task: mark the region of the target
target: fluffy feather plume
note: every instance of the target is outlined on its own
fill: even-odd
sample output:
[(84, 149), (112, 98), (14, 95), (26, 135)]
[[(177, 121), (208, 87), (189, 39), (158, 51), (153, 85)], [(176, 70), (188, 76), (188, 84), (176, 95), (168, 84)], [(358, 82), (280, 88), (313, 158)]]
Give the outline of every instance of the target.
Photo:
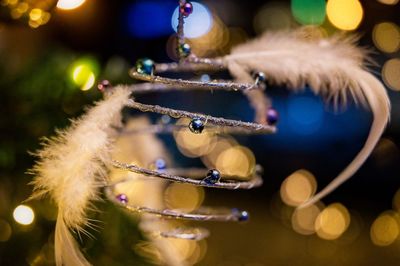
[(348, 179), (360, 168), (374, 148), (389, 121), (390, 113), (390, 103), (385, 89), (381, 82), (368, 72), (365, 66), (369, 60), (366, 50), (354, 45), (357, 38), (340, 35), (329, 38), (320, 38), (310, 37), (310, 31), (298, 30), (290, 32), (267, 33), (259, 38), (234, 48), (231, 54), (223, 58), (231, 73), (237, 79), (244, 82), (252, 82), (251, 71), (263, 71), (271, 83), (286, 86), (294, 91), (301, 90), (307, 85), (317, 94), (328, 100), (333, 100), (335, 107), (339, 104), (346, 105), (349, 95), (357, 103), (370, 108), (373, 114), (373, 122), (366, 143), (354, 160), (329, 184), (312, 198), (300, 207), (304, 207), (316, 202), (331, 192)]
[(129, 99), (130, 92), (122, 87), (118, 87), (104, 100), (99, 102), (93, 107), (87, 110), (86, 114), (79, 119), (72, 121), (72, 125), (66, 130), (58, 131), (56, 136), (46, 140), (43, 149), (37, 152), (39, 160), (31, 172), (36, 176), (33, 182), (34, 188), (32, 198), (37, 198), (49, 194), (58, 206), (58, 215), (55, 236), (55, 258), (57, 266), (66, 265), (90, 265), (80, 251), (77, 243), (71, 234), (70, 229), (80, 232), (87, 233), (83, 226), (91, 226), (85, 212), (93, 208), (92, 201), (98, 199), (99, 188), (104, 185), (107, 172), (106, 167), (110, 159), (111, 145), (113, 141), (113, 132), (110, 126), (120, 121), (121, 110)]

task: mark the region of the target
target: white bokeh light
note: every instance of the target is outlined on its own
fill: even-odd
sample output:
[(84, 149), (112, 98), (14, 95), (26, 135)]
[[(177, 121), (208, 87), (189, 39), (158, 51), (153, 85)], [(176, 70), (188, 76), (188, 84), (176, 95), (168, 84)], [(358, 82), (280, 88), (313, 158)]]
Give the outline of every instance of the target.
[(35, 215), (34, 214), (33, 210), (29, 206), (23, 205), (19, 205), (14, 209), (13, 216), (16, 222), (23, 225), (27, 225), (31, 224), (34, 220)]
[[(193, 13), (186, 17), (185, 20), (184, 33), (186, 38), (197, 38), (209, 32), (212, 26), (213, 20), (212, 15), (208, 8), (201, 4), (196, 2), (191, 2), (193, 6)], [(177, 31), (179, 10), (178, 6), (173, 13), (171, 22), (173, 30)]]

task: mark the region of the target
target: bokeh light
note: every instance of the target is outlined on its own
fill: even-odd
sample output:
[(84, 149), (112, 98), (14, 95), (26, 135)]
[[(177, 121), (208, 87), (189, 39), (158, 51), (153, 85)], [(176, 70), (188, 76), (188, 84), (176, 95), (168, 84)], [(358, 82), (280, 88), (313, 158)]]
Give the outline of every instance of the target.
[(339, 203), (335, 203), (328, 206), (323, 210), (321, 212), (318, 216), (315, 223), (315, 230), (318, 236), (323, 239), (328, 240), (333, 240), (338, 238), (346, 231), (349, 226), (350, 222), (350, 215), (346, 207)]
[(400, 91), (400, 59), (396, 58), (392, 59), (391, 59), (386, 62), (385, 63), (382, 70), (382, 74), (383, 80), (387, 86), (393, 90), (398, 91)]
[(288, 205), (293, 206), (298, 206), (306, 201), (312, 197), (316, 191), (317, 187), (316, 179), (311, 172), (302, 169), (295, 172), (285, 179), (280, 188), (280, 193), (282, 201)]
[(2, 219), (0, 219), (0, 242), (5, 242), (9, 240), (12, 234), (12, 229), (8, 222)]
[(388, 53), (393, 53), (399, 50), (400, 46), (400, 29), (396, 24), (389, 22), (383, 22), (374, 26), (373, 32), (372, 37), (373, 35), (373, 40), (376, 47), (383, 52)]
[(363, 17), (363, 9), (361, 3), (357, 0), (328, 0), (327, 5), (327, 15), (330, 22), (336, 27), (343, 30), (353, 30), (357, 28), (361, 22)]
[(261, 7), (255, 16), (253, 22), (254, 30), (259, 34), (263, 33), (266, 30), (278, 30), (291, 28), (292, 20), (290, 9), (289, 6), (284, 4), (280, 2), (271, 2)]
[[(197, 38), (207, 33), (211, 28), (213, 24), (213, 18), (211, 13), (207, 7), (197, 2), (191, 2), (193, 6), (193, 13), (188, 16), (185, 20), (185, 24), (184, 31), (186, 38)], [(179, 8), (177, 7), (174, 12), (172, 16), (171, 25), (172, 23), (172, 27), (176, 32), (178, 24)]]
[(216, 167), (221, 173), (223, 175), (233, 176), (245, 179), (249, 178), (254, 171), (255, 167), (255, 157), (252, 151), (247, 148), (243, 146), (235, 146), (228, 148), (219, 154), (216, 161)]
[(400, 189), (398, 189), (395, 194), (392, 201), (392, 205), (393, 209), (399, 212), (400, 212)]
[(372, 241), (375, 245), (380, 246), (387, 246), (391, 244), (398, 238), (400, 230), (399, 225), (399, 214), (392, 211), (387, 211), (378, 216), (371, 226), (370, 235)]
[(147, 0), (145, 1), (138, 1), (130, 5), (127, 10), (126, 17), (127, 27), (130, 34), (135, 37), (142, 38), (153, 38), (167, 35), (174, 31), (170, 28), (170, 22), (171, 16), (176, 6), (176, 2), (166, 1), (151, 1)]
[(82, 91), (86, 91), (92, 88), (95, 83), (99, 67), (97, 61), (94, 59), (89, 57), (87, 58), (82, 58), (74, 62), (71, 67), (71, 78), (74, 84), (79, 87)]
[(217, 159), (222, 152), (234, 146), (238, 145), (237, 141), (232, 137), (228, 135), (223, 137), (220, 136), (216, 137), (215, 144), (212, 148), (208, 153), (201, 157), (203, 163), (209, 168), (217, 168), (216, 163)]
[[(208, 154), (212, 150), (215, 145), (216, 138), (214, 134), (206, 129), (200, 134), (195, 134), (190, 131), (188, 127), (186, 127), (174, 132), (174, 137), (179, 149), (185, 156), (193, 158)], [(189, 119), (181, 119), (177, 121), (177, 125), (188, 125), (190, 121)]]
[(19, 205), (14, 209), (13, 216), (15, 221), (20, 224), (25, 225), (29, 225), (34, 222), (35, 215), (31, 207), (24, 205)]
[(326, 4), (325, 0), (291, 0), (291, 7), (292, 13), (297, 22), (304, 25), (320, 25), (324, 22), (326, 13)]
[[(216, 16), (214, 16), (212, 25), (209, 31), (201, 36), (197, 38), (193, 38), (189, 40), (191, 46), (194, 53), (199, 56), (208, 56), (220, 51), (223, 53), (225, 50), (225, 53), (228, 52), (228, 46), (230, 39), (230, 32), (223, 22)], [(176, 44), (176, 42), (173, 43)]]
[(295, 210), (292, 216), (292, 226), (293, 230), (300, 234), (305, 235), (310, 235), (315, 233), (315, 222), (323, 207), (322, 203), (317, 203), (304, 208), (298, 209)]
[(324, 106), (320, 98), (310, 95), (305, 95), (303, 96), (294, 96), (289, 99), (288, 104), (287, 110), (290, 121), (290, 127), (297, 133), (303, 135), (308, 135), (317, 132), (323, 121), (324, 110)]
[(190, 212), (199, 208), (202, 203), (204, 199), (204, 190), (202, 187), (198, 187), (187, 184), (173, 183), (168, 186), (165, 192), (165, 202), (167, 207), (171, 209), (181, 209)]
[(390, 5), (395, 5), (400, 1), (398, 0), (376, 0), (379, 2), (383, 4)]
[(70, 10), (75, 9), (79, 7), (84, 4), (86, 0), (59, 0), (57, 3), (57, 8), (61, 9), (62, 10)]

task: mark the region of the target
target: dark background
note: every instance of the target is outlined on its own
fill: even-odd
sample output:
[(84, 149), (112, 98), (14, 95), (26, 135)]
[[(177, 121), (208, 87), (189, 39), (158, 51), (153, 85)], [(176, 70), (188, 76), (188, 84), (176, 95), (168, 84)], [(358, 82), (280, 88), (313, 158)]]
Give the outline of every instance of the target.
[[(301, 168), (308, 169), (316, 176), (319, 188), (323, 187), (347, 165), (363, 145), (371, 122), (371, 113), (353, 105), (338, 113), (307, 90), (296, 95), (283, 88), (269, 87), (268, 92), (281, 116), (278, 135), (272, 136), (238, 137), (239, 142), (249, 147), (265, 170), (263, 187), (249, 192), (207, 191), (206, 204), (233, 206), (249, 209), (253, 219), (245, 225), (206, 223), (212, 234), (208, 242), (208, 251), (200, 265), (398, 265), (400, 260), (398, 241), (388, 247), (375, 247), (369, 239), (369, 229), (374, 219), (382, 212), (392, 208), (392, 199), (399, 186), (400, 155), (397, 145), (399, 138), (399, 94), (388, 89), (393, 108), (391, 121), (384, 135), (385, 140), (352, 179), (322, 201), (326, 204), (341, 201), (357, 219), (351, 220), (357, 225), (358, 235), (350, 240), (324, 241), (315, 236), (302, 236), (294, 232), (283, 215), (274, 213), (270, 206), (276, 200), (282, 181), (294, 171)], [(89, 56), (95, 58), (100, 66), (97, 81), (107, 77), (113, 83), (133, 83), (126, 73), (138, 58), (147, 56), (158, 62), (171, 61), (164, 46), (173, 32), (170, 26), (154, 36), (142, 36), (133, 29), (138, 23), (146, 29), (148, 21), (157, 20), (151, 6), (141, 15), (131, 14), (134, 3), (153, 2), (173, 11), (176, 5), (175, 1), (99, 1), (89, 1), (77, 9), (69, 12), (52, 11), (49, 23), (36, 29), (29, 28), (25, 19), (11, 19), (7, 6), (0, 6), (0, 126), (0, 218), (12, 227), (12, 235), (8, 240), (0, 243), (0, 265), (51, 265), (53, 220), (54, 208), (48, 201), (30, 203), (37, 215), (34, 225), (26, 227), (16, 224), (12, 217), (12, 210), (31, 194), (31, 187), (27, 185), (32, 177), (24, 173), (34, 164), (34, 158), (27, 153), (39, 149), (39, 138), (53, 134), (55, 129), (67, 126), (70, 118), (78, 117), (83, 111), (84, 107), (102, 96), (95, 88), (84, 92), (70, 82), (68, 68), (78, 57)], [(96, 233), (97, 241), (85, 240), (83, 246), (95, 265), (148, 265), (146, 261), (132, 251), (131, 246), (141, 237), (135, 226), (113, 207), (103, 202), (99, 207), (105, 210), (102, 216), (106, 223), (106, 230), (124, 231), (125, 237)], [(207, 93), (179, 94), (146, 95), (138, 100), (194, 111), (247, 120), (252, 120), (252, 111), (243, 97), (235, 95), (226, 101), (227, 93)], [(241, 28), (249, 38), (256, 35), (253, 26), (253, 18), (262, 6), (271, 1), (226, 1), (203, 1), (227, 26)], [(373, 26), (383, 20), (400, 24), (400, 5), (391, 6), (372, 1), (361, 1), (364, 8), (364, 19), (356, 32), (361, 33), (360, 44), (373, 47), (371, 36)], [(163, 140), (182, 166), (199, 164), (197, 160), (181, 159), (172, 138), (167, 136)], [(400, 54), (384, 54), (377, 51), (372, 55), (380, 65)], [(118, 251), (109, 249), (107, 237), (118, 238)], [(118, 228), (113, 227), (116, 219), (121, 221)], [(289, 1), (278, 1), (284, 5), (290, 6)], [(323, 25), (333, 31), (328, 21)], [(373, 69), (380, 74), (380, 66)], [(38, 259), (39, 252), (46, 254)], [(110, 69), (121, 69), (114, 73)], [(217, 55), (225, 51), (216, 51)]]

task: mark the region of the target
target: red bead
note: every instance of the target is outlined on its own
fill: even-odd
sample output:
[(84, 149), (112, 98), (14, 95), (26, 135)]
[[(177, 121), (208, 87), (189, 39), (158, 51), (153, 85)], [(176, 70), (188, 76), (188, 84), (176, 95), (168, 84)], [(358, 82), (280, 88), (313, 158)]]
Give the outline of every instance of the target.
[(189, 16), (193, 11), (193, 6), (190, 2), (186, 2), (186, 3), (180, 6), (180, 13), (185, 17)]
[(99, 91), (103, 92), (108, 88), (112, 86), (110, 82), (108, 80), (105, 80), (101, 81), (98, 85), (98, 87), (97, 85)]

